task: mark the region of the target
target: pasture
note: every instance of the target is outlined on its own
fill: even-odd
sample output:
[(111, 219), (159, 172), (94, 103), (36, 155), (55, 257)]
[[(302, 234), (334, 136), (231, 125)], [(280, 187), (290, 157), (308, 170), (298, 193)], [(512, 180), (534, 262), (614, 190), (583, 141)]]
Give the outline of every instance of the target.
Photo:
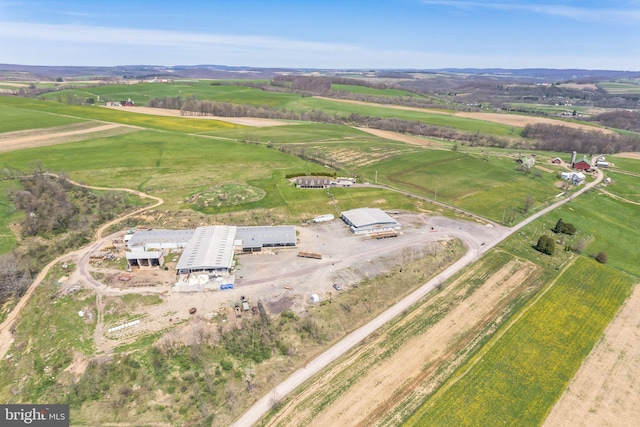
[(390, 98), (395, 97), (409, 97), (424, 98), (426, 96), (399, 89), (377, 89), (364, 86), (341, 84), (332, 84), (331, 90), (347, 92), (352, 94), (356, 94), (380, 97), (386, 97)]
[[(151, 98), (176, 97), (195, 97), (199, 100), (253, 105), (299, 112), (322, 111), (327, 114), (346, 117), (352, 114), (385, 118), (417, 121), (436, 126), (450, 127), (466, 132), (492, 134), (506, 136), (517, 134), (522, 130), (512, 126), (455, 116), (451, 114), (435, 114), (426, 109), (420, 111), (393, 108), (382, 105), (369, 105), (347, 104), (338, 100), (312, 97), (303, 97), (298, 94), (289, 93), (267, 92), (259, 89), (240, 86), (212, 85), (207, 81), (202, 82), (161, 84), (155, 83), (142, 83), (135, 85), (123, 85), (101, 86), (83, 89), (75, 94), (83, 99), (93, 96), (100, 96), (101, 101), (131, 99), (139, 105), (145, 105)], [(66, 98), (65, 90), (45, 95), (47, 99), (64, 102)], [(359, 87), (349, 85), (350, 89)]]
[(606, 173), (607, 177), (611, 178), (612, 182), (605, 187), (604, 188), (606, 191), (621, 197), (632, 202), (640, 203), (640, 177), (637, 176), (610, 171)]
[(3, 105), (2, 101), (8, 98), (0, 97), (0, 117), (3, 117), (0, 121), (0, 133), (34, 129), (40, 129), (50, 127), (79, 123), (85, 120), (84, 119), (51, 114), (41, 111), (34, 111), (30, 109), (18, 108), (7, 105)]
[(601, 82), (597, 84), (598, 87), (612, 94), (640, 94), (640, 80), (634, 79), (635, 80), (628, 79), (630, 80), (621, 80), (617, 81)]
[(378, 182), (410, 191), (416, 194), (458, 207), (497, 221), (511, 223), (522, 215), (529, 195), (533, 200), (530, 209), (535, 210), (554, 198), (560, 191), (553, 185), (557, 180), (555, 174), (546, 172), (525, 174), (516, 170), (517, 165), (513, 158), (502, 156), (473, 155), (454, 151), (432, 150), (418, 152), (396, 156), (362, 168), (359, 173), (373, 182), (377, 171)]
[(474, 357), (410, 418), (405, 425), (456, 426), (489, 425), (540, 425), (568, 383), (630, 292), (633, 282), (630, 277), (583, 257), (578, 257), (539, 298), (532, 301), (512, 323), (501, 331)]
[(71, 106), (61, 103), (14, 97), (0, 97), (0, 106), (8, 106), (20, 108), (35, 116), (44, 113), (49, 113), (54, 117), (67, 118), (73, 123), (84, 120), (99, 120), (160, 130), (184, 133), (201, 133), (224, 129), (233, 129), (242, 128), (243, 126), (215, 120), (199, 120), (194, 118), (172, 117), (156, 116), (145, 114), (139, 114), (94, 106)]
[[(504, 241), (500, 246), (517, 255), (552, 269), (560, 269), (573, 254), (564, 250), (565, 246), (574, 247), (581, 242), (584, 244), (584, 253), (588, 256), (594, 256), (602, 250), (608, 254), (608, 265), (634, 276), (640, 277), (640, 266), (637, 261), (640, 257), (640, 248), (637, 243), (640, 238), (640, 231), (630, 218), (640, 218), (640, 206), (614, 199), (595, 190), (592, 190), (576, 198), (524, 228)], [(550, 257), (532, 249), (541, 234), (553, 236), (556, 241), (556, 254)], [(558, 219), (574, 224), (577, 230), (575, 236), (556, 235), (551, 231)]]

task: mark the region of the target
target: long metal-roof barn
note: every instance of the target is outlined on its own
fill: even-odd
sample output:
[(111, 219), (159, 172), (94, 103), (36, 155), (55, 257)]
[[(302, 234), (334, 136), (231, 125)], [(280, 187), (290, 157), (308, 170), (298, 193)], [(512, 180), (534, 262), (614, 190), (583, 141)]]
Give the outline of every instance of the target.
[(219, 226), (212, 226), (198, 227), (194, 232), (192, 237), (188, 242), (181, 257), (178, 262), (176, 268), (180, 274), (185, 274), (199, 271), (218, 272), (229, 272), (233, 265), (234, 241), (237, 227), (233, 226)]
[(251, 227), (238, 227), (236, 233), (236, 238), (242, 247), (243, 252), (249, 252), (260, 251), (264, 248), (275, 247), (294, 247), (298, 244), (294, 226), (253, 226)]

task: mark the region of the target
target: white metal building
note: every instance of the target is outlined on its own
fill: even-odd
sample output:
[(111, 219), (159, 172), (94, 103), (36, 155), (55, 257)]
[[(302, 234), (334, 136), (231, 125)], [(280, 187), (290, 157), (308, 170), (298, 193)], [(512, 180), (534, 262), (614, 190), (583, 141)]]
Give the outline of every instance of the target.
[(260, 252), (263, 248), (284, 247), (295, 247), (297, 244), (297, 238), (294, 226), (253, 226), (251, 227), (238, 227), (236, 234), (236, 245), (241, 247), (243, 252)]
[(194, 229), (184, 230), (150, 229), (152, 230), (140, 230), (134, 233), (127, 241), (127, 245), (130, 250), (134, 250), (134, 248), (143, 248), (143, 250), (181, 249), (185, 247), (187, 243), (194, 233)]
[(208, 272), (229, 273), (233, 265), (234, 245), (234, 241), (237, 227), (233, 226), (212, 226), (198, 227), (193, 233), (192, 238), (188, 241), (178, 262), (176, 268), (180, 274), (204, 271)]
[(360, 208), (342, 212), (340, 216), (354, 234), (375, 233), (400, 230), (401, 228), (401, 224), (383, 211), (377, 208)]

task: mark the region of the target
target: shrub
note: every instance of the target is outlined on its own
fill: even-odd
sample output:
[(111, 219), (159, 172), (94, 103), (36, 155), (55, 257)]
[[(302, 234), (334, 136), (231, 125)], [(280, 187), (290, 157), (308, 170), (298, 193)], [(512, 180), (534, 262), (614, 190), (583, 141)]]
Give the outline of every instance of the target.
[(540, 236), (536, 245), (534, 248), (539, 251), (546, 254), (551, 255), (555, 254), (555, 241), (551, 238), (545, 235)]
[(573, 224), (569, 223), (564, 223), (562, 219), (559, 219), (555, 226), (553, 230), (555, 233), (559, 233), (571, 235), (575, 234), (576, 230), (576, 228)]
[(595, 256), (595, 260), (601, 263), (602, 264), (606, 264), (608, 261), (608, 256), (606, 252), (600, 252)]

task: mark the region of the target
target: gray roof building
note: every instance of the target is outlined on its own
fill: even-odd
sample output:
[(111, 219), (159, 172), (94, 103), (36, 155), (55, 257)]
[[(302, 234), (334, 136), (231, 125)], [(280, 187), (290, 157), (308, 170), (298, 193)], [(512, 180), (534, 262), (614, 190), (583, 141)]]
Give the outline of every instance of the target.
[(221, 226), (213, 226), (199, 227), (193, 232), (193, 236), (188, 242), (177, 264), (176, 269), (182, 274), (199, 271), (220, 272), (229, 272), (233, 266), (234, 240), (237, 226)]
[(351, 231), (355, 234), (384, 232), (387, 231), (398, 230), (401, 228), (401, 224), (383, 211), (377, 208), (359, 208), (342, 212), (341, 217), (345, 223), (349, 226)]
[(127, 242), (127, 246), (131, 249), (135, 248), (156, 249), (175, 249), (184, 248), (189, 240), (193, 235), (194, 229), (185, 230), (150, 229), (152, 230), (140, 230), (134, 233)]
[(238, 227), (236, 233), (236, 238), (239, 242), (244, 252), (250, 252), (259, 251), (263, 248), (270, 247), (295, 247), (297, 244), (297, 238), (294, 226), (254, 226), (250, 227)]

